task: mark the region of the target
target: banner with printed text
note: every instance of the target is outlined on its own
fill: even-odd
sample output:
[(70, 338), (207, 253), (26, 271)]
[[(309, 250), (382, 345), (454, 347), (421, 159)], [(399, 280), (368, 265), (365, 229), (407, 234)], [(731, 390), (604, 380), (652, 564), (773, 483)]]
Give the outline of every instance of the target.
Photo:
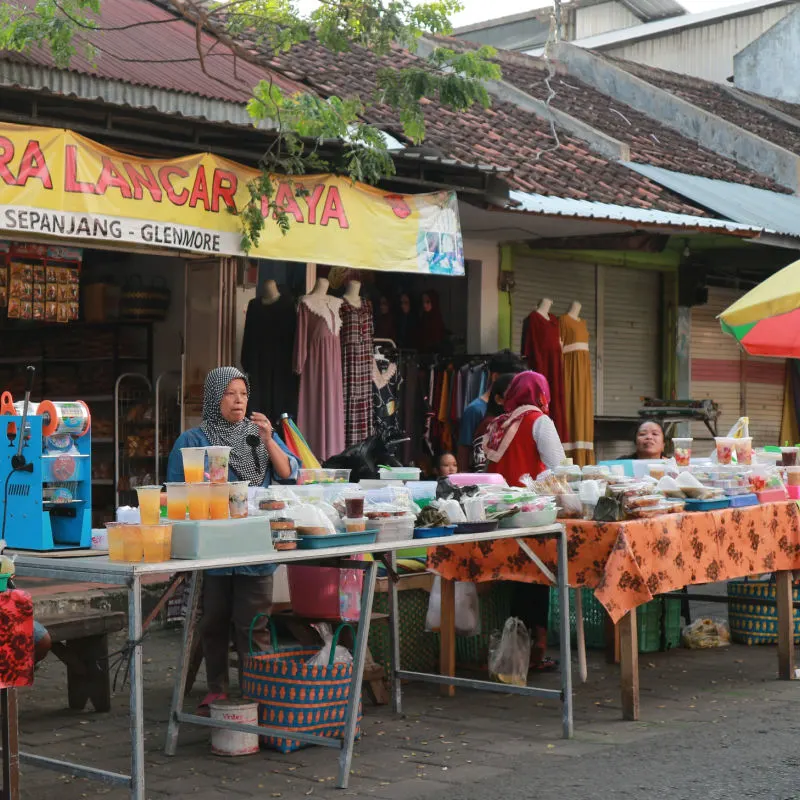
[[(86, 243), (93, 241), (226, 256), (243, 255), (241, 221), (236, 212), (249, 201), (248, 184), (258, 176), (258, 171), (207, 153), (168, 160), (144, 159), (120, 153), (65, 129), (0, 124), (0, 230), (16, 236), (44, 236)], [(276, 201), (288, 215), (291, 229), (284, 235), (274, 220), (268, 218), (259, 242), (249, 253), (253, 257), (379, 270), (464, 275), (463, 247), (455, 192), (447, 191), (414, 195), (391, 193), (329, 174), (289, 177), (276, 176)]]

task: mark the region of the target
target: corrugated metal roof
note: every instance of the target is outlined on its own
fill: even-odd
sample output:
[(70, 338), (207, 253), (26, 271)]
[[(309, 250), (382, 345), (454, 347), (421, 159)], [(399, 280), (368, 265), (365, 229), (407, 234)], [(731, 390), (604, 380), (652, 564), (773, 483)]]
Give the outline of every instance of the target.
[(647, 21), (651, 21), (685, 14), (686, 10), (680, 3), (675, 0), (619, 0), (620, 3), (628, 8), (641, 19)]
[(660, 211), (575, 199), (548, 196), (511, 191), (509, 195), (511, 200), (520, 203), (516, 210), (546, 215), (587, 219), (607, 220), (701, 230), (716, 230), (734, 233), (747, 233), (758, 234), (764, 231), (764, 226)]
[[(575, 40), (571, 43), (586, 49), (602, 50), (608, 48), (666, 35), (682, 29), (710, 24), (723, 19), (751, 14), (775, 6), (788, 4), (795, 0), (748, 0), (748, 2), (691, 14), (683, 14), (665, 19), (661, 19), (624, 29)], [(530, 55), (541, 55), (542, 47), (525, 51)]]
[[(301, 85), (266, 69), (234, 58), (230, 51), (209, 34), (202, 33), (201, 41), (207, 73), (202, 70), (197, 50), (195, 26), (147, 0), (102, 0), (100, 25), (103, 30), (81, 32), (77, 39), (88, 41), (98, 49), (96, 64), (89, 63), (79, 46), (70, 63), (69, 72), (123, 82), (132, 86), (151, 87), (235, 103), (244, 104), (250, 99), (252, 89), (258, 82), (271, 76), (277, 86), (286, 91), (294, 92), (305, 89)], [(48, 68), (56, 72), (53, 59), (47, 47), (36, 47), (25, 53), (2, 53), (2, 60)], [(16, 5), (33, 6), (35, 0), (12, 0)]]
[(73, 71), (61, 70), (28, 63), (0, 61), (0, 85), (10, 88), (38, 91), (47, 91), (60, 96), (92, 101), (99, 101), (118, 106), (178, 115), (182, 117), (219, 123), (252, 126), (253, 121), (243, 104), (165, 89), (128, 83)]
[(800, 237), (800, 198), (793, 195), (785, 195), (754, 187), (680, 173), (638, 163), (626, 162), (626, 166), (656, 183), (720, 215), (745, 225), (758, 226), (766, 232), (795, 237)]

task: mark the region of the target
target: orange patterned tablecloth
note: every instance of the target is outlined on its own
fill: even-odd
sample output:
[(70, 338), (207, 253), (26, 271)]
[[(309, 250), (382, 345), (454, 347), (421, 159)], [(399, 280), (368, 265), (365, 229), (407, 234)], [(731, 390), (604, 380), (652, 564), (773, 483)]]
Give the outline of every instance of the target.
[[(571, 585), (593, 588), (615, 623), (630, 610), (653, 599), (654, 595), (693, 585), (781, 570), (800, 569), (800, 512), (796, 501), (788, 501), (738, 509), (666, 515), (645, 520), (606, 523), (578, 520), (564, 520), (568, 535), (569, 575)], [(475, 582), (499, 580), (547, 582), (546, 578), (512, 539), (433, 548), (428, 553), (428, 568), (448, 579)], [(525, 540), (547, 566), (556, 571), (557, 540), (534, 538)]]

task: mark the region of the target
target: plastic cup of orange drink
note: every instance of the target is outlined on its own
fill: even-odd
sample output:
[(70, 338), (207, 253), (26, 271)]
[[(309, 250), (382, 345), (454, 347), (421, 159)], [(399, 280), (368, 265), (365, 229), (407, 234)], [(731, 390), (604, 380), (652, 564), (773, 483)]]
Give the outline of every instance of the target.
[(150, 525), (157, 524), (160, 518), (161, 498), (161, 486), (143, 486), (136, 489), (139, 503), (141, 522), (146, 525)]
[(206, 448), (202, 447), (200, 448), (181, 448), (184, 471), (184, 478), (187, 483), (202, 483), (205, 479), (205, 464)]
[(211, 494), (211, 483), (193, 483), (188, 486), (188, 495), (189, 519), (197, 521), (209, 519)]
[(141, 525), (141, 533), (143, 556), (143, 561), (147, 563), (157, 563), (171, 560), (171, 549), (172, 523), (160, 523), (155, 525)]
[(177, 521), (185, 520), (186, 516), (188, 501), (188, 490), (189, 484), (185, 483), (167, 483), (167, 519)]
[(227, 483), (216, 483), (210, 484), (210, 518), (214, 520), (228, 519), (229, 515), (229, 484)]

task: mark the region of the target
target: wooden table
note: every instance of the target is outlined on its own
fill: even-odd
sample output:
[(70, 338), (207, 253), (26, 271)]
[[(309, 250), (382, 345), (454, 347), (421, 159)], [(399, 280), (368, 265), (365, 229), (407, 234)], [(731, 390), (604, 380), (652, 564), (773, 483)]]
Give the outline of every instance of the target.
[[(591, 588), (618, 627), (623, 719), (639, 719), (638, 650), (636, 608), (658, 595), (693, 585), (770, 573), (776, 576), (779, 637), (778, 655), (779, 677), (787, 681), (795, 678), (793, 635), (792, 571), (800, 568), (800, 513), (797, 502), (789, 501), (739, 509), (666, 515), (646, 520), (604, 523), (579, 520), (565, 521), (568, 539), (570, 586)], [(547, 582), (533, 563), (516, 558), (512, 543), (496, 542), (489, 546), (442, 546), (429, 553), (428, 567), (448, 580)], [(443, 672), (455, 668), (454, 620), (448, 620), (448, 631), (441, 631), (441, 656)], [(551, 570), (556, 561), (552, 542), (530, 540), (528, 544)], [(443, 610), (452, 590), (443, 580), (442, 595)]]

